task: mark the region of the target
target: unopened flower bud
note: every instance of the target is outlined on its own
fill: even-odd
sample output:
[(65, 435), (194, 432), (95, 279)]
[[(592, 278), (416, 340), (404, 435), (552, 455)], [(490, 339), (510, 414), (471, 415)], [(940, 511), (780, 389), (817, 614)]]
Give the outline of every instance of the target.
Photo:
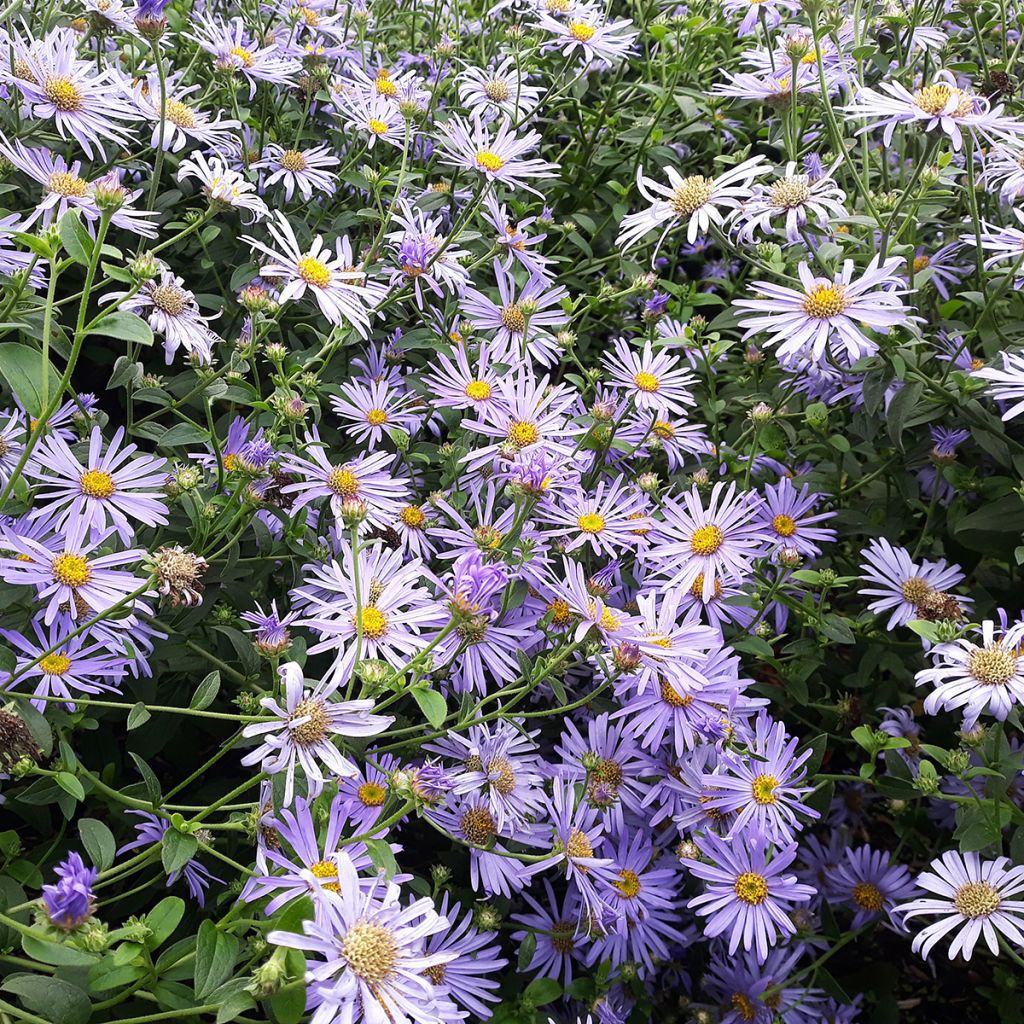
[(803, 561), (802, 556), (797, 548), (788, 545), (782, 547), (777, 554), (777, 559), (780, 565), (786, 568), (797, 568)]
[(128, 269), (135, 281), (144, 282), (154, 279), (161, 274), (161, 266), (156, 257), (147, 252), (139, 255), (128, 264)]
[(368, 509), (366, 503), (359, 499), (350, 498), (342, 501), (340, 512), (340, 517), (347, 528), (351, 528), (359, 525), (365, 520), (368, 513)]
[(761, 402), (755, 405), (750, 411), (749, 415), (752, 422), (757, 425), (763, 425), (772, 421), (775, 415), (774, 408), (767, 403)]

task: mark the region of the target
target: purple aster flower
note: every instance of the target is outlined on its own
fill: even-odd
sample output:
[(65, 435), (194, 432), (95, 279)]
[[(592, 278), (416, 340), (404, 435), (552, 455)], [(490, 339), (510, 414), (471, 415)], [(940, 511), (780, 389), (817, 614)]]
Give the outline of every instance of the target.
[(265, 613), (260, 605), (256, 603), (255, 610), (241, 614), (242, 621), (250, 623), (252, 627), (244, 631), (254, 636), (253, 642), (259, 652), (269, 656), (276, 656), (287, 650), (291, 643), (288, 627), (297, 617), (297, 613), (293, 612), (280, 616), (275, 599), (271, 603), (270, 611)]
[[(224, 884), (224, 880), (215, 876), (195, 858), (191, 858), (180, 868), (168, 875), (166, 885), (169, 887), (183, 876), (190, 894), (200, 907), (205, 906), (206, 891), (212, 882)], [(141, 818), (135, 828), (138, 834), (137, 838), (117, 850), (118, 856), (135, 849), (161, 844), (170, 824), (168, 820), (145, 811), (130, 809), (124, 813)]]
[(79, 853), (73, 852), (54, 869), (58, 879), (56, 883), (44, 885), (42, 889), (44, 906), (50, 923), (61, 930), (70, 931), (82, 924), (91, 914), (93, 897), (92, 886), (98, 875), (98, 869), (86, 867)]
[(1006, 421), (1018, 417), (1024, 410), (1024, 353), (1000, 352), (1002, 367), (988, 367), (974, 368), (973, 376), (990, 383), (986, 392), (999, 403), (1010, 403), (1002, 413), (1002, 419)]
[(613, 341), (614, 355), (607, 356), (604, 361), (610, 384), (632, 399), (636, 409), (648, 413), (656, 413), (655, 423), (659, 416), (685, 416), (687, 408), (696, 404), (692, 394), (692, 387), (697, 378), (687, 370), (678, 367), (678, 356), (670, 353), (667, 344), (655, 353), (650, 339), (646, 339), (642, 351), (636, 352), (622, 337)]
[(939, 941), (955, 932), (949, 951), (950, 961), (961, 952), (965, 960), (970, 960), (978, 940), (983, 937), (992, 955), (999, 955), (999, 937), (1019, 948), (1024, 947), (1024, 900), (1012, 898), (1024, 894), (1024, 867), (1011, 865), (1006, 856), (983, 861), (976, 852), (961, 853), (951, 850), (930, 862), (930, 869), (917, 877), (916, 885), (934, 896), (916, 899), (895, 908), (906, 920), (922, 915), (939, 916), (914, 937), (912, 949), (926, 959)]
[(272, 697), (261, 698), (260, 705), (276, 717), (271, 721), (251, 723), (242, 731), (245, 738), (261, 737), (260, 745), (241, 759), (244, 765), (261, 764), (261, 770), (273, 774), (285, 772), (284, 804), (290, 804), (295, 790), (295, 767), (302, 767), (310, 795), (317, 796), (327, 781), (320, 767), (321, 763), (338, 776), (353, 775), (356, 769), (339, 751), (332, 741), (333, 736), (369, 736), (379, 734), (395, 720), (390, 717), (371, 714), (373, 700), (337, 702), (329, 700), (322, 688), (307, 691), (301, 668), (295, 662), (280, 666), (279, 673), (284, 690), (284, 707)]
[(354, 440), (371, 451), (377, 448), (384, 437), (392, 438), (391, 430), (397, 429), (413, 435), (418, 431), (422, 416), (419, 412), (410, 411), (410, 405), (418, 404), (418, 396), (397, 390), (386, 381), (375, 382), (365, 385), (357, 381), (350, 380), (340, 385), (341, 394), (330, 397), (331, 408), (345, 423), (345, 428)]
[(280, 86), (290, 87), (295, 84), (295, 77), (301, 70), (302, 66), (299, 61), (285, 55), (278, 43), (261, 44), (250, 33), (240, 16), (227, 20), (208, 13), (197, 14), (190, 21), (193, 31), (182, 34), (215, 58), (215, 66), (218, 71), (240, 74), (248, 81), (250, 101), (254, 95), (257, 82), (262, 81)]
[(809, 901), (815, 893), (812, 887), (798, 883), (795, 876), (782, 874), (793, 862), (797, 854), (797, 844), (793, 843), (769, 857), (767, 841), (761, 835), (747, 834), (742, 841), (731, 844), (708, 832), (696, 842), (698, 849), (711, 863), (688, 859), (682, 860), (693, 875), (707, 882), (704, 894), (691, 899), (687, 906), (706, 919), (705, 934), (712, 938), (728, 932), (730, 956), (740, 947), (749, 952), (755, 950), (759, 961), (764, 962), (779, 938), (795, 934), (796, 928), (789, 916), (793, 904)]
[(370, 749), (366, 755), (365, 764), (357, 768), (356, 774), (337, 779), (338, 794), (337, 799), (339, 809), (348, 821), (353, 834), (360, 834), (369, 831), (381, 817), (382, 809), (391, 791), (390, 774), (399, 764), (391, 754), (378, 754)]
[(914, 884), (905, 865), (893, 864), (889, 853), (863, 846), (846, 850), (844, 860), (829, 878), (830, 897), (852, 905), (855, 911), (851, 926), (854, 930), (883, 915), (895, 926), (904, 927), (894, 912), (895, 904), (911, 897), (914, 893)]
[(579, 933), (582, 909), (578, 893), (570, 887), (559, 902), (550, 883), (544, 878), (543, 883), (547, 905), (542, 905), (528, 892), (524, 892), (522, 897), (530, 911), (512, 914), (512, 921), (523, 926), (525, 930), (515, 931), (511, 936), (513, 941), (521, 944), (529, 933), (536, 937), (536, 946), (526, 970), (541, 978), (553, 978), (568, 986), (573, 981), (574, 963), (582, 963), (586, 951), (587, 939)]
[(761, 517), (767, 529), (777, 539), (778, 547), (791, 547), (807, 558), (815, 558), (822, 553), (818, 543), (830, 543), (835, 541), (837, 531), (816, 525), (834, 517), (835, 511), (814, 512), (821, 500), (821, 495), (811, 492), (807, 483), (798, 491), (789, 477), (783, 477), (776, 485), (765, 485)]
[(267, 145), (263, 158), (250, 166), (254, 169), (262, 169), (270, 172), (262, 185), (267, 188), (279, 183), (283, 186), (286, 201), (291, 201), (296, 192), (307, 201), (311, 200), (315, 191), (333, 195), (336, 188), (336, 176), (330, 169), (338, 166), (337, 156), (327, 144), (304, 150), (287, 149), (275, 143)]
[(569, 488), (555, 500), (545, 503), (538, 512), (537, 518), (545, 524), (553, 524), (556, 528), (552, 534), (565, 540), (563, 550), (567, 552), (588, 545), (595, 554), (613, 558), (639, 544), (641, 532), (649, 528), (652, 523), (648, 515), (649, 499), (623, 476), (612, 481), (600, 480), (592, 493), (577, 487)]

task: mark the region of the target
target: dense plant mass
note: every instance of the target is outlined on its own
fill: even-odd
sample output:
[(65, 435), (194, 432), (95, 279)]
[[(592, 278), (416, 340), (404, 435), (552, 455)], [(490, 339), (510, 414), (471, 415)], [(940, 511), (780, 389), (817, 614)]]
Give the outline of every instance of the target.
[(1024, 306), (1024, 108), (1016, 97), (1024, 13), (1013, 0), (699, 0), (683, 5), (647, 0), (139, 0), (11, 1), (0, 20), (0, 771), (0, 1024), (199, 1021), (290, 1024), (576, 1024), (853, 1024), (1024, 1021), (1024, 819), (1020, 712), (1024, 697), (1024, 354), (1016, 348)]

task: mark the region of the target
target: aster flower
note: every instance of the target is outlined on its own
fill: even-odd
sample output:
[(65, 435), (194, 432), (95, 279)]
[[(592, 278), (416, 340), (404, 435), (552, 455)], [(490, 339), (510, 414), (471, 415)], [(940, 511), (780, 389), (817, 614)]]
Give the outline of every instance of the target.
[(418, 306), (423, 307), (424, 286), (440, 298), (446, 293), (461, 294), (470, 280), (469, 272), (460, 263), (470, 252), (450, 244), (442, 227), (442, 219), (401, 200), (393, 219), (402, 228), (385, 235), (391, 245), (396, 266), (389, 283), (393, 287), (411, 282)]
[(985, 158), (983, 180), (986, 185), (999, 188), (999, 197), (1004, 204), (1013, 204), (1024, 192), (1024, 149), (1019, 145), (995, 144)]
[(926, 713), (934, 715), (940, 710), (964, 710), (964, 728), (971, 729), (984, 711), (1001, 721), (1005, 720), (1015, 704), (1024, 704), (1024, 621), (997, 632), (995, 622), (986, 619), (981, 625), (980, 638), (974, 630), (972, 635), (936, 646), (931, 652), (933, 666), (918, 672), (915, 678), (915, 685), (934, 684), (935, 688), (925, 699), (924, 706)]
[(538, 517), (543, 523), (555, 525), (558, 536), (566, 539), (564, 550), (568, 552), (588, 544), (595, 554), (604, 554), (612, 559), (625, 550), (636, 547), (639, 540), (638, 532), (650, 524), (647, 512), (650, 504), (646, 495), (626, 483), (625, 478), (620, 477), (610, 483), (602, 479), (590, 494), (577, 487), (570, 489), (539, 512)]
[(582, 963), (588, 941), (580, 931), (581, 906), (578, 894), (571, 888), (567, 889), (560, 902), (548, 880), (543, 879), (546, 905), (542, 905), (527, 891), (522, 896), (529, 912), (512, 914), (512, 921), (524, 926), (524, 930), (514, 931), (511, 936), (513, 941), (521, 944), (529, 934), (536, 937), (536, 947), (525, 969), (538, 977), (553, 978), (568, 986), (573, 981), (574, 963)]
[(1024, 122), (1004, 115), (1001, 103), (992, 108), (988, 100), (959, 87), (953, 73), (947, 70), (939, 70), (930, 82), (911, 92), (898, 81), (882, 82), (879, 90), (863, 87), (858, 90), (852, 103), (845, 108), (848, 117), (868, 120), (863, 132), (883, 127), (883, 142), (886, 147), (890, 146), (896, 127), (902, 125), (916, 125), (929, 132), (940, 130), (950, 138), (955, 152), (962, 148), (964, 130), (974, 139), (1012, 138), (1018, 141), (1024, 132)]
[(191, 105), (187, 98), (201, 89), (202, 85), (181, 86), (181, 74), (168, 75), (162, 87), (157, 73), (153, 71), (136, 82), (134, 89), (134, 102), (141, 115), (154, 125), (150, 143), (155, 148), (161, 146), (168, 152), (180, 152), (190, 141), (207, 148), (215, 148), (224, 144), (241, 125), (238, 121), (223, 118), (219, 113), (214, 116)]
[(814, 888), (797, 882), (795, 876), (782, 874), (794, 861), (798, 850), (795, 843), (775, 852), (769, 860), (767, 840), (751, 833), (743, 843), (727, 843), (710, 832), (695, 841), (698, 849), (711, 863), (689, 859), (682, 860), (692, 874), (708, 883), (703, 894), (692, 899), (686, 905), (699, 916), (707, 918), (705, 933), (709, 938), (728, 933), (728, 951), (731, 956), (741, 947), (747, 951), (756, 951), (759, 962), (767, 959), (770, 950), (780, 939), (795, 934), (796, 928), (789, 916), (792, 905), (809, 901), (814, 894)]
[(505, 56), (494, 66), (487, 69), (468, 67), (457, 78), (460, 101), (471, 113), (492, 120), (502, 114), (517, 122), (522, 120), (538, 105), (542, 91), (539, 87), (527, 84), (525, 75), (520, 73), (512, 56)]
[(895, 925), (903, 926), (894, 912), (895, 904), (912, 896), (914, 892), (914, 884), (906, 867), (900, 864), (893, 864), (891, 856), (885, 851), (874, 850), (869, 845), (847, 850), (842, 862), (828, 880), (832, 897), (852, 905), (855, 912), (850, 926), (855, 929), (882, 915)]
[(180, 162), (177, 176), (179, 181), (189, 178), (197, 178), (212, 204), (248, 211), (256, 221), (267, 215), (268, 209), (265, 203), (256, 193), (256, 186), (244, 178), (240, 172), (231, 168), (220, 158), (215, 156), (208, 158), (197, 150), (191, 157)]
[(1024, 353), (1000, 352), (1002, 367), (972, 367), (974, 376), (988, 382), (987, 392), (997, 401), (1009, 404), (1002, 414), (1003, 421), (1014, 419), (1024, 411)]
[(736, 815), (728, 835), (730, 839), (753, 832), (779, 845), (788, 844), (803, 826), (799, 816), (816, 819), (820, 814), (802, 802), (814, 788), (800, 785), (807, 773), (804, 766), (813, 753), (810, 749), (797, 756), (798, 739), (788, 737), (784, 723), (774, 721), (762, 712), (757, 716), (754, 737), (745, 755), (725, 750), (718, 759), (719, 771), (704, 777), (704, 782), (713, 792), (707, 803), (709, 807)]
[(622, 337), (613, 341), (614, 355), (605, 357), (604, 361), (611, 384), (620, 388), (631, 398), (636, 408), (664, 415), (685, 416), (686, 407), (696, 405), (691, 390), (697, 378), (687, 371), (677, 367), (678, 356), (671, 354), (666, 347), (655, 353), (649, 338), (645, 341), (643, 349), (638, 354)]
[(341, 395), (331, 397), (330, 404), (335, 413), (348, 424), (348, 429), (357, 442), (365, 444), (370, 451), (378, 447), (386, 431), (401, 430), (414, 435), (419, 427), (421, 415), (409, 411), (409, 407), (415, 400), (415, 396), (397, 391), (387, 381), (373, 382), (367, 385), (351, 380), (340, 385)]
[(983, 938), (992, 955), (999, 955), (999, 937), (1019, 948), (1024, 946), (1024, 900), (1014, 898), (1024, 892), (1024, 867), (1010, 865), (1009, 858), (1001, 857), (983, 861), (976, 852), (959, 853), (950, 849), (931, 862), (930, 869), (916, 878), (916, 885), (934, 896), (916, 899), (895, 908), (906, 920), (923, 915), (941, 917), (925, 927), (914, 939), (912, 949), (926, 959), (939, 941), (955, 932), (949, 951), (949, 960), (961, 953), (969, 962), (979, 939)]
[(544, 234), (529, 234), (527, 229), (537, 222), (537, 217), (522, 218), (517, 221), (511, 220), (504, 203), (499, 204), (489, 191), (485, 196), (482, 216), (494, 227), (496, 234), (495, 243), (506, 254), (501, 266), (508, 272), (516, 261), (527, 271), (531, 278), (537, 277), (550, 282), (554, 278), (549, 268), (555, 261), (540, 254), (536, 249), (548, 236)]
[[(724, 82), (716, 83), (710, 90), (710, 95), (756, 102), (779, 107), (791, 102), (793, 87), (793, 75), (787, 66), (786, 70), (773, 71), (768, 69), (754, 73), (744, 72), (733, 74), (723, 71)], [(797, 67), (795, 87), (798, 95), (813, 95), (821, 92), (819, 75), (816, 67), (801, 65)], [(826, 69), (825, 81), (827, 94), (833, 94), (846, 76), (836, 69)]]
[(790, 478), (784, 476), (777, 484), (765, 486), (762, 519), (768, 531), (776, 537), (779, 547), (793, 547), (804, 557), (814, 558), (822, 554), (818, 543), (832, 543), (836, 537), (835, 530), (816, 525), (834, 517), (835, 511), (814, 513), (815, 509), (821, 500), (821, 496), (810, 491), (808, 483), (798, 491)]
[(861, 579), (871, 586), (861, 586), (860, 593), (877, 598), (868, 605), (869, 610), (876, 614), (892, 610), (886, 629), (906, 625), (910, 620), (931, 617), (960, 618), (962, 613), (958, 606), (970, 606), (971, 599), (950, 595), (950, 591), (964, 580), (964, 575), (958, 564), (949, 565), (943, 558), (933, 562), (927, 560), (920, 564), (913, 561), (907, 549), (895, 547), (884, 537), (872, 541), (860, 554), (866, 560), (860, 567), (863, 573)]
[(564, 20), (557, 19), (543, 11), (538, 20), (538, 27), (553, 34), (554, 39), (544, 46), (548, 49), (558, 49), (566, 57), (572, 56), (578, 50), (587, 63), (615, 63), (630, 52), (637, 37), (637, 32), (633, 30), (633, 22), (627, 19), (608, 21), (597, 8), (581, 4), (574, 8)]
[(393, 717), (372, 715), (373, 700), (334, 702), (328, 698), (329, 689), (319, 688), (307, 691), (301, 668), (294, 662), (280, 666), (279, 674), (284, 691), (284, 706), (272, 697), (261, 698), (260, 705), (275, 716), (271, 721), (251, 723), (242, 730), (245, 738), (260, 737), (260, 744), (242, 758), (242, 765), (261, 764), (261, 770), (270, 774), (285, 773), (284, 804), (291, 804), (295, 789), (296, 768), (301, 766), (310, 795), (317, 796), (326, 782), (321, 763), (337, 776), (353, 775), (356, 769), (350, 761), (341, 755), (332, 740), (333, 736), (369, 736), (378, 734), (393, 722)]
[(275, 246), (268, 245), (250, 236), (242, 236), (241, 240), (271, 259), (260, 270), (261, 276), (285, 281), (278, 300), (282, 303), (303, 297), (309, 290), (326, 319), (334, 325), (349, 324), (365, 339), (369, 330), (369, 293), (363, 285), (365, 275), (343, 259), (340, 239), (336, 239), (333, 253), (320, 236), (314, 236), (308, 247), (301, 246), (291, 225), (282, 212), (278, 211), (266, 224)]
[(371, 151), (379, 140), (401, 149), (408, 146), (413, 130), (411, 123), (406, 119), (397, 105), (388, 98), (375, 93), (356, 92), (336, 96), (335, 103), (339, 119), (348, 127), (359, 132), (368, 147)]
[(0, 578), (11, 585), (36, 587), (38, 600), (46, 604), (43, 622), (48, 626), (67, 608), (76, 621), (92, 617), (113, 607), (138, 588), (145, 581), (129, 572), (117, 570), (116, 566), (140, 564), (144, 553), (138, 549), (106, 554), (95, 554), (115, 531), (111, 529), (87, 538), (87, 528), (80, 522), (69, 527), (52, 548), (23, 534), (4, 533), (5, 546), (14, 553), (14, 557), (0, 557)]
[(800, 9), (799, 3), (794, 0), (723, 0), (722, 7), (723, 13), (729, 15), (743, 15), (736, 29), (737, 36), (742, 37), (755, 33), (759, 23), (763, 23), (766, 29), (774, 28), (780, 24), (784, 16), (794, 13)]
[(66, 442), (56, 434), (46, 437), (37, 446), (25, 468), (26, 474), (38, 481), (37, 501), (42, 503), (28, 514), (30, 519), (42, 518), (54, 529), (63, 531), (70, 525), (81, 525), (96, 535), (111, 525), (126, 544), (135, 536), (128, 517), (150, 526), (167, 524), (166, 503), (161, 492), (166, 478), (165, 460), (137, 453), (136, 444), (121, 446), (125, 433), (123, 427), (117, 430), (104, 451), (103, 438), (99, 427), (94, 427), (90, 436), (86, 464), (80, 463)]
[(228, 20), (208, 14), (197, 14), (191, 20), (193, 31), (182, 34), (214, 57), (217, 70), (240, 75), (249, 82), (249, 100), (254, 96), (257, 82), (261, 81), (289, 88), (295, 84), (295, 77), (301, 70), (300, 62), (284, 54), (278, 44), (259, 45), (250, 34), (241, 17)]
[(139, 115), (130, 101), (126, 79), (115, 66), (97, 67), (95, 60), (79, 58), (77, 36), (73, 30), (60, 28), (27, 45), (20, 41), (14, 41), (14, 56), (19, 65), (19, 73), (6, 78), (26, 99), (32, 117), (53, 120), (60, 138), (75, 140), (88, 157), (102, 157), (104, 140), (129, 149), (131, 141), (123, 122), (138, 120)]
[(754, 492), (737, 492), (735, 484), (720, 483), (714, 484), (705, 509), (699, 489), (695, 485), (677, 501), (669, 499), (663, 502), (664, 526), (659, 529), (668, 542), (657, 548), (658, 572), (671, 577), (671, 586), (688, 589), (700, 574), (703, 578), (702, 596), (706, 600), (714, 596), (716, 579), (737, 580), (749, 575), (753, 558), (763, 553), (767, 536), (759, 520), (761, 501)]
[(739, 207), (749, 195), (752, 182), (769, 168), (763, 156), (756, 156), (730, 168), (715, 178), (693, 175), (683, 178), (673, 166), (664, 168), (669, 181), (666, 185), (644, 175), (642, 167), (637, 168), (637, 188), (650, 205), (648, 209), (627, 215), (621, 223), (617, 244), (624, 250), (632, 247), (651, 231), (661, 228), (661, 235), (655, 248), (657, 250), (669, 231), (681, 223), (687, 223), (687, 241), (692, 243), (700, 236), (708, 235), (713, 226), (723, 230), (728, 215)]
[(312, 1011), (311, 1024), (343, 1024), (357, 1019), (398, 1024), (427, 1024), (438, 1019), (437, 997), (429, 971), (455, 961), (460, 954), (453, 950), (426, 952), (425, 940), (445, 929), (449, 921), (438, 915), (430, 899), (422, 898), (403, 905), (401, 889), (393, 882), (380, 882), (369, 888), (363, 886), (350, 859), (341, 851), (336, 858), (338, 890), (325, 891), (323, 921), (303, 921), (303, 935), (273, 930), (266, 938), (274, 945), (297, 949), (313, 956), (307, 960), (308, 1005)]
[(766, 239), (777, 233), (783, 233), (790, 243), (800, 242), (802, 230), (827, 229), (830, 219), (841, 219), (847, 214), (844, 205), (846, 195), (831, 176), (837, 165), (833, 165), (826, 173), (813, 179), (806, 173), (798, 173), (796, 162), (790, 161), (786, 166), (783, 175), (770, 184), (753, 184), (750, 197), (737, 212), (735, 223), (738, 239), (749, 243), (759, 236)]
[(254, 636), (253, 643), (259, 652), (271, 657), (276, 656), (287, 650), (291, 643), (288, 627), (297, 617), (297, 612), (291, 612), (282, 616), (278, 611), (276, 599), (271, 601), (269, 612), (264, 612), (260, 604), (255, 604), (255, 610), (242, 613), (240, 617), (242, 621), (250, 624), (251, 628), (244, 631)]
[[(117, 851), (118, 856), (130, 851), (155, 845), (160, 846), (170, 826), (170, 820), (142, 810), (129, 809), (124, 813), (138, 817), (140, 821), (135, 827), (138, 834), (134, 840), (120, 847)], [(166, 885), (170, 888), (178, 879), (183, 877), (191, 896), (201, 908), (205, 906), (206, 892), (212, 882), (224, 884), (224, 880), (213, 875), (196, 857), (188, 859), (185, 864), (168, 875)]]
[(89, 918), (92, 912), (93, 900), (92, 886), (98, 875), (97, 868), (87, 868), (79, 853), (73, 852), (54, 869), (58, 882), (42, 886), (42, 896), (47, 917), (51, 924), (64, 931), (72, 931)]
[(275, 143), (270, 143), (266, 148), (262, 159), (252, 164), (253, 169), (260, 169), (269, 172), (263, 183), (264, 187), (268, 188), (279, 183), (283, 186), (286, 200), (291, 201), (295, 192), (307, 201), (312, 199), (314, 192), (321, 192), (332, 196), (336, 189), (336, 175), (327, 169), (338, 166), (338, 157), (327, 144), (300, 151), (296, 149), (287, 149)]
[(532, 131), (517, 137), (507, 116), (503, 118), (495, 131), (483, 124), (479, 114), (473, 114), (469, 120), (456, 113), (440, 127), (441, 163), (481, 173), (487, 182), (500, 182), (513, 189), (521, 188), (536, 195), (541, 195), (529, 182), (553, 177), (558, 165), (536, 158), (526, 158), (525, 154), (537, 148), (541, 140), (540, 132)]
[(479, 415), (486, 415), (485, 411), (496, 399), (496, 393), (499, 377), (497, 372), (492, 368), (490, 352), (487, 342), (482, 342), (475, 359), (472, 363), (465, 346), (457, 345), (454, 349), (454, 362), (441, 350), (435, 354), (436, 368), (423, 376), (423, 382), (431, 393), (438, 408), (477, 409)]
[(20, 140), (9, 141), (0, 133), (0, 153), (16, 168), (42, 186), (42, 195), (34, 210), (23, 223), (23, 231), (38, 220), (43, 227), (60, 220), (69, 209), (76, 208), (84, 211), (89, 207), (97, 216), (99, 211), (95, 209), (91, 194), (90, 183), (81, 175), (82, 167), (81, 161), (68, 162), (62, 155), (56, 154), (45, 148), (26, 147)]
[(751, 287), (764, 298), (735, 300), (734, 305), (740, 310), (739, 325), (745, 328), (744, 340), (764, 332), (770, 335), (763, 344), (777, 347), (781, 359), (804, 357), (817, 362), (823, 361), (827, 350), (851, 364), (877, 350), (878, 344), (864, 333), (864, 327), (885, 333), (892, 327), (909, 323), (910, 316), (902, 300), (907, 291), (896, 271), (902, 264), (902, 257), (893, 257), (883, 261), (876, 254), (860, 278), (855, 278), (854, 262), (846, 259), (839, 274), (831, 279), (814, 276), (806, 262), (800, 262), (798, 270), (802, 291), (762, 281), (752, 282)]

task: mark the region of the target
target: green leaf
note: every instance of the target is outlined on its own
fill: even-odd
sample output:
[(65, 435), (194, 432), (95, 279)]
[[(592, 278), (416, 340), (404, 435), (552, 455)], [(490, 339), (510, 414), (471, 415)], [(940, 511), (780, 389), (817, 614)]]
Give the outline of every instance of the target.
[(537, 945), (536, 933), (528, 932), (519, 947), (517, 959), (518, 970), (522, 972), (526, 971), (532, 961), (536, 951)]
[(368, 855), (375, 866), (382, 871), (389, 880), (398, 872), (398, 865), (390, 845), (387, 840), (364, 840)]
[(5, 978), (0, 988), (17, 996), (26, 1010), (42, 1015), (53, 1024), (86, 1024), (91, 1015), (91, 1005), (88, 995), (78, 987), (58, 978), (34, 974), (16, 974)]
[(146, 707), (144, 703), (138, 702), (133, 707), (129, 713), (127, 720), (127, 730), (131, 731), (143, 725), (151, 718), (151, 714)]
[(239, 942), (234, 936), (219, 930), (212, 920), (206, 920), (201, 924), (198, 932), (195, 959), (195, 976), (194, 980), (196, 997), (201, 1000), (225, 981), (231, 974), (239, 949)]
[(161, 842), (162, 848), (162, 861), (165, 872), (169, 875), (181, 870), (188, 861), (192, 859), (198, 849), (198, 841), (194, 835), (180, 832), (173, 828), (169, 828), (164, 834)]
[(836, 643), (845, 644), (852, 644), (856, 642), (854, 635), (846, 621), (838, 615), (830, 614), (823, 617), (821, 625), (823, 634)]
[(440, 728), (447, 716), (447, 707), (444, 697), (438, 692), (426, 689), (414, 688), (411, 692), (419, 707), (430, 724), (436, 729)]
[(88, 333), (132, 342), (146, 346), (151, 346), (154, 342), (153, 333), (147, 322), (140, 317), (132, 313), (119, 310), (110, 313), (102, 318)]
[(180, 897), (170, 896), (160, 901), (145, 917), (146, 922), (151, 932), (146, 941), (147, 949), (154, 950), (159, 947), (173, 932), (182, 919), (185, 909), (185, 903)]
[(91, 966), (97, 962), (98, 958), (94, 955), (71, 947), (23, 934), (21, 941), (22, 948), (28, 956), (38, 961), (56, 966)]
[(129, 755), (132, 759), (140, 773), (145, 783), (148, 795), (153, 806), (155, 807), (161, 802), (161, 787), (155, 775), (146, 762), (137, 754), (129, 751)]
[(56, 773), (55, 780), (60, 788), (80, 802), (85, 799), (85, 792), (82, 784), (75, 775), (64, 771)]
[(59, 237), (68, 255), (76, 262), (82, 265), (89, 265), (95, 244), (92, 238), (80, 220), (79, 210), (69, 209), (60, 220), (58, 228)]
[(103, 823), (93, 818), (82, 818), (79, 822), (79, 832), (84, 846), (93, 864), (101, 870), (105, 870), (113, 864), (116, 851), (116, 844), (110, 829)]
[(562, 986), (555, 978), (535, 978), (526, 988), (523, 996), (524, 1000), (533, 1006), (539, 1006), (547, 1004), (558, 998), (562, 993)]
[[(44, 367), (42, 353), (28, 346), (15, 343), (0, 344), (0, 372), (14, 393), (31, 416), (36, 417), (40, 416), (43, 410), (42, 380)], [(51, 364), (47, 364), (46, 369), (48, 381), (48, 395), (51, 399), (58, 394), (60, 386), (60, 378)]]
[(220, 672), (216, 670), (207, 675), (198, 686), (189, 705), (191, 709), (200, 710), (205, 709), (215, 700), (220, 688), (221, 683)]
[(209, 438), (208, 432), (187, 423), (180, 423), (163, 432), (159, 438), (160, 443), (166, 446), (173, 446), (188, 445), (206, 442)]
[(911, 382), (898, 391), (891, 401), (886, 414), (886, 419), (889, 434), (894, 444), (903, 451), (902, 434), (907, 423), (917, 405), (923, 390), (922, 384), (915, 382)]
[[(306, 993), (304, 986), (296, 986), (279, 992), (271, 998), (270, 1003), (275, 1024), (297, 1024), (305, 1014)], [(304, 976), (305, 969), (305, 960), (299, 950), (289, 949), (285, 959), (289, 978), (298, 979)]]

